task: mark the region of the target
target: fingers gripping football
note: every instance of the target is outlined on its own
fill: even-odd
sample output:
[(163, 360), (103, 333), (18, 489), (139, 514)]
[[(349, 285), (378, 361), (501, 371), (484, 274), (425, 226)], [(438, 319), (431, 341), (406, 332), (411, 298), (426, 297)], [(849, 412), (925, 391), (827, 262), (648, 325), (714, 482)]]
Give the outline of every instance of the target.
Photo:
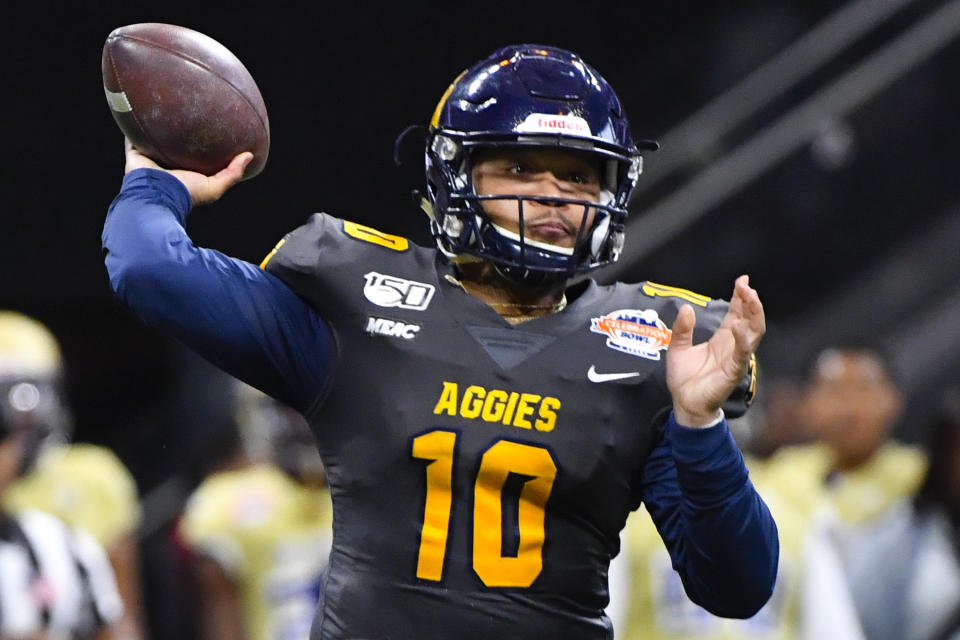
[(164, 170), (154, 161), (145, 155), (132, 144), (129, 139), (125, 139), (125, 156), (126, 160), (125, 173), (129, 173), (135, 169), (148, 168), (163, 170), (175, 177), (183, 183), (190, 195), (192, 206), (198, 206), (216, 201), (231, 187), (243, 178), (245, 168), (250, 164), (254, 156), (249, 152), (243, 152), (235, 156), (226, 167), (214, 174), (209, 176), (197, 172), (182, 170)]

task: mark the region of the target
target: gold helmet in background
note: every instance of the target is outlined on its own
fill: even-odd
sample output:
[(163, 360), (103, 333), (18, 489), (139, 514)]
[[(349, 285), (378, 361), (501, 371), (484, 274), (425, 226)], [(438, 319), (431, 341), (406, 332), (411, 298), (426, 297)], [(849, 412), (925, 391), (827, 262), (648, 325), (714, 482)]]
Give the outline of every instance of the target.
[(235, 388), (236, 394), (235, 415), (244, 452), (252, 462), (270, 462), (305, 484), (312, 485), (322, 485), (326, 481), (324, 468), (308, 423), (299, 412), (237, 379)]
[(31, 463), (41, 442), (49, 438), (69, 440), (72, 428), (62, 393), (63, 364), (60, 346), (52, 332), (40, 322), (16, 311), (0, 310), (0, 408), (3, 412), (7, 429), (29, 429), (32, 433), (31, 440), (35, 445), (25, 464)]

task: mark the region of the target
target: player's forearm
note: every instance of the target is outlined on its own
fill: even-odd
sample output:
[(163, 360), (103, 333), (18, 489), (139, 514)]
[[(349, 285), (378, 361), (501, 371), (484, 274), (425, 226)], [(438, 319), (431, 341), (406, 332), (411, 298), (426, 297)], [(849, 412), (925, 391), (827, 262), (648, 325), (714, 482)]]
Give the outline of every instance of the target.
[(119, 299), (146, 323), (170, 333), (225, 370), (302, 410), (306, 408), (323, 385), (332, 359), (332, 339), (324, 322), (279, 280), (251, 264), (193, 245), (183, 226), (191, 202), (186, 191), (176, 178), (159, 171), (142, 168), (125, 176), (123, 188), (109, 209), (102, 238), (106, 264), (111, 284)]
[(124, 177), (122, 190), (110, 206), (102, 235), (102, 245), (105, 252), (105, 263), (113, 290), (124, 303), (148, 322), (166, 323), (175, 312), (161, 299), (179, 295), (185, 297), (204, 294), (210, 283), (192, 272), (200, 253), (188, 237), (184, 228), (186, 216), (190, 209), (190, 198), (185, 189), (176, 179), (160, 171), (140, 168)]
[(716, 615), (741, 618), (753, 615), (769, 599), (775, 579), (779, 554), (779, 544), (776, 526), (767, 508), (749, 480), (746, 467), (724, 421), (708, 429), (690, 429), (677, 425), (672, 416), (665, 427), (667, 444), (655, 453), (666, 459), (649, 461), (651, 486), (647, 506), (660, 530), (691, 599)]

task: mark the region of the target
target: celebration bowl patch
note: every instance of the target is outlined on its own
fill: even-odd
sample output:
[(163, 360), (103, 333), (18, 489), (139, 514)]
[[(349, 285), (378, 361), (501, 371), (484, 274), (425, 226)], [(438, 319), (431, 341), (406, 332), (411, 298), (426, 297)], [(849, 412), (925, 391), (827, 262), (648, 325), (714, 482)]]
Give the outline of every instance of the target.
[(590, 331), (607, 336), (606, 346), (633, 355), (654, 360), (660, 360), (660, 351), (668, 349), (671, 340), (672, 332), (659, 317), (657, 311), (650, 309), (646, 310), (620, 309), (596, 318), (592, 318)]

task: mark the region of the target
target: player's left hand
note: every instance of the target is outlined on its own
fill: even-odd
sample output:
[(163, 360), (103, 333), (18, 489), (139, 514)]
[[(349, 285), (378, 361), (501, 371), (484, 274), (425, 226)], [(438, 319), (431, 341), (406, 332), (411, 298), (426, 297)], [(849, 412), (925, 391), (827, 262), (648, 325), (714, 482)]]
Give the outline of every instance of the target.
[(695, 314), (690, 304), (682, 306), (673, 325), (671, 343), (667, 353), (667, 383), (672, 396), (675, 416), (678, 423), (690, 427), (706, 426), (718, 418), (720, 407), (733, 390), (744, 374), (747, 363), (759, 344), (765, 332), (765, 318), (763, 308), (757, 292), (749, 286), (749, 276), (741, 275), (736, 281), (729, 308), (719, 328), (707, 342), (693, 345)]

